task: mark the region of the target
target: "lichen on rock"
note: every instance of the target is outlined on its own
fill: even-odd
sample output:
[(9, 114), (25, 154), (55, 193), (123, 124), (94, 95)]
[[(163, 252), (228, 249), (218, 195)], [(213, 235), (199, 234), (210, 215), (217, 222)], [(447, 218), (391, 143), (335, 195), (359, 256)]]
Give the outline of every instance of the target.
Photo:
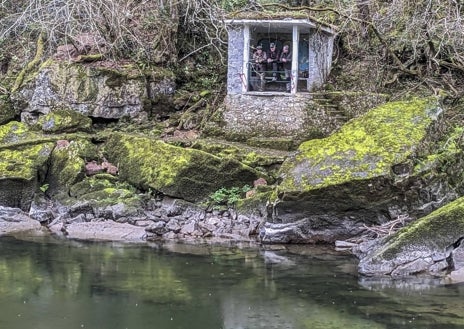
[(183, 148), (167, 144), (161, 141), (139, 136), (118, 133), (114, 133), (109, 138), (105, 146), (105, 150), (108, 160), (118, 165), (120, 178), (143, 190), (155, 190), (170, 196), (182, 198), (188, 201), (200, 201), (211, 193), (222, 187), (243, 186), (262, 176), (259, 172), (233, 159), (224, 159), (205, 152), (193, 149)]
[(96, 146), (86, 139), (76, 139), (72, 140), (61, 140), (57, 141), (54, 149), (51, 155), (51, 159), (47, 177), (47, 181), (49, 184), (48, 194), (53, 195), (63, 192), (68, 195), (70, 187), (84, 178), (85, 174), (85, 160), (90, 160), (98, 158), (98, 152)]
[(60, 109), (54, 110), (45, 115), (39, 117), (35, 126), (37, 128), (41, 129), (45, 133), (67, 133), (79, 131), (90, 131), (92, 124), (92, 120), (88, 117), (81, 114), (69, 108), (65, 109)]
[(455, 248), (459, 247), (464, 236), (464, 198), (461, 197), (398, 231), (380, 241), (376, 247), (370, 248), (367, 254), (361, 254), (359, 248), (356, 252), (360, 255), (359, 272), (365, 275), (387, 275), (400, 276), (424, 273), (439, 275), (444, 275), (453, 270), (459, 270), (446, 261)]
[[(374, 225), (389, 221), (399, 214), (421, 215), (434, 209), (423, 209), (424, 196), (435, 195), (443, 203), (456, 196), (445, 180), (430, 178), (431, 186), (424, 186), (420, 177), (414, 177), (413, 160), (422, 142), (432, 128), (432, 123), (442, 111), (436, 100), (427, 98), (388, 103), (371, 110), (361, 117), (351, 120), (337, 132), (326, 138), (307, 141), (300, 146), (296, 154), (285, 161), (279, 171), (281, 181), (270, 200), (274, 205), (272, 220), (266, 224), (263, 237), (269, 241), (277, 242), (273, 235), (281, 234), (277, 226), (281, 224), (287, 229), (295, 233), (290, 242), (332, 242), (355, 236), (364, 230), (363, 225)], [(441, 205), (434, 203), (433, 208)], [(434, 186), (443, 186), (440, 190)]]
[(411, 101), (388, 103), (370, 111), (365, 115), (348, 123), (338, 132), (326, 138), (307, 141), (300, 146), (296, 156), (286, 161), (280, 170), (283, 180), (279, 187), (280, 192), (291, 192), (292, 190), (305, 191), (336, 185), (355, 180), (364, 180), (383, 175), (388, 176), (393, 165), (403, 162), (412, 154), (421, 140), (425, 137), (427, 130), (433, 119), (441, 110), (436, 102), (429, 99), (416, 99)]
[(24, 210), (28, 210), (39, 181), (43, 180), (45, 176), (47, 163), (53, 147), (53, 143), (46, 140), (41, 141), (42, 136), (33, 133), (29, 131), (26, 125), (18, 122), (11, 122), (0, 127), (0, 205), (14, 207), (18, 207)]

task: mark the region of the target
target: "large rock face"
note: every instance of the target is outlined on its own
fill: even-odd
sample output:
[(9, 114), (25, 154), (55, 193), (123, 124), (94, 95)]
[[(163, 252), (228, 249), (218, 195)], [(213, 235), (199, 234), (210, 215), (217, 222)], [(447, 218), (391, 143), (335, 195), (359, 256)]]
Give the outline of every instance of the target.
[(38, 188), (37, 184), (40, 178), (44, 178), (46, 170), (46, 165), (55, 143), (46, 141), (40, 142), (41, 136), (28, 131), (27, 126), (19, 122), (12, 122), (0, 127), (0, 205), (3, 206), (20, 208), (24, 210), (28, 210), (31, 204), (34, 192)]
[(337, 132), (327, 138), (305, 142), (300, 146), (296, 155), (285, 161), (280, 170), (281, 181), (276, 196), (272, 222), (267, 224), (261, 233), (264, 242), (331, 242), (353, 236), (361, 232), (364, 224), (379, 224), (405, 213), (412, 216), (432, 211), (434, 207), (430, 208), (423, 207), (430, 199), (441, 200), (433, 205), (436, 208), (457, 197), (452, 188), (442, 179), (418, 177), (420, 173), (416, 172), (411, 159), (421, 142), (427, 135), (432, 123), (442, 110), (435, 102), (427, 99), (404, 102), (388, 103), (369, 112), (365, 115), (348, 123)]
[(144, 190), (153, 189), (174, 197), (182, 198), (188, 201), (198, 201), (222, 187), (242, 186), (246, 184), (251, 185), (253, 181), (260, 177), (260, 173), (253, 169), (233, 159), (223, 159), (202, 151), (178, 147), (153, 139), (124, 134), (114, 133), (108, 140), (105, 147), (109, 161), (118, 165), (120, 179), (128, 182)]
[(401, 276), (425, 273), (436, 275), (442, 275), (451, 273), (451, 278), (460, 277), (459, 281), (463, 281), (464, 277), (463, 248), (461, 244), (464, 237), (464, 198), (461, 197), (415, 222), (392, 235), (388, 236), (381, 241), (369, 242), (370, 246), (361, 245), (355, 252), (360, 258), (359, 273), (366, 275), (382, 275)]
[(99, 66), (92, 64), (70, 63), (66, 61), (56, 61), (50, 60), (41, 67), (38, 73), (30, 76), (20, 91), (13, 96), (17, 108), (21, 110), (22, 122), (34, 123), (40, 114), (47, 114), (57, 108), (68, 107), (86, 116), (97, 118), (114, 119), (125, 117), (142, 120), (146, 117), (150, 100), (160, 95), (172, 94), (175, 90), (174, 78), (171, 72), (165, 71), (147, 75), (143, 72), (135, 68), (118, 68)]
[(0, 124), (3, 124), (14, 119), (14, 118), (17, 114), (8, 100), (1, 98), (0, 99)]

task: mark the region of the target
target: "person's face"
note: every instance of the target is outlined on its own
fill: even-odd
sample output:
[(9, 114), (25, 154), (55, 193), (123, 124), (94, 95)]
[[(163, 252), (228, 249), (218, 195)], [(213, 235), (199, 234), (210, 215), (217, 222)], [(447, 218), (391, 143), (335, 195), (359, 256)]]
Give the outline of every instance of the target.
[(274, 47), (270, 47), (271, 51), (275, 51), (275, 45)]
[(289, 49), (288, 46), (284, 46), (283, 50), (284, 52), (288, 52)]

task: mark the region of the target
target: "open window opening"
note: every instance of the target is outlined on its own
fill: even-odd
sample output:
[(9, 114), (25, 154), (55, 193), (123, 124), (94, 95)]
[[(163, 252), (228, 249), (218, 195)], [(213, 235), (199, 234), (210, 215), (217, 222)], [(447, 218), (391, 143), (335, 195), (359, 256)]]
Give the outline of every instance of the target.
[(293, 93), (300, 92), (309, 92), (309, 86), (308, 82), (309, 74), (309, 31), (302, 31), (298, 26), (277, 24), (272, 26), (263, 24), (249, 26), (245, 35), (245, 49), (248, 48), (244, 55), (244, 61), (246, 62), (244, 75), (248, 78), (247, 92)]

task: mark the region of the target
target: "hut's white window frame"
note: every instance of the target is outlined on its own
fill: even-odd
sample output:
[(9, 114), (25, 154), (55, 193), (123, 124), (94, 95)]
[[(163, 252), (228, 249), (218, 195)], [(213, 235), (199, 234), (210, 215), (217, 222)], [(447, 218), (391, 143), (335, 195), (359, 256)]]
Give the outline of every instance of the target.
[[(292, 43), (291, 47), (292, 53), (292, 64), (291, 71), (292, 79), (290, 94), (296, 94), (298, 87), (298, 64), (299, 44), (300, 36), (301, 34), (310, 33), (312, 29), (318, 28), (327, 32), (332, 33), (329, 29), (323, 27), (319, 27), (305, 19), (285, 19), (281, 20), (250, 20), (230, 21), (227, 23), (239, 23), (243, 25), (243, 37), (244, 45), (242, 69), (242, 76), (244, 77), (244, 81), (249, 81), (250, 77), (250, 73), (248, 69), (248, 65), (250, 60), (252, 46), (251, 42), (252, 28), (255, 32), (257, 31), (275, 33), (291, 33), (292, 37)], [(242, 84), (242, 93), (247, 93), (249, 88), (248, 84)], [(307, 87), (309, 90), (309, 81), (306, 77)]]

